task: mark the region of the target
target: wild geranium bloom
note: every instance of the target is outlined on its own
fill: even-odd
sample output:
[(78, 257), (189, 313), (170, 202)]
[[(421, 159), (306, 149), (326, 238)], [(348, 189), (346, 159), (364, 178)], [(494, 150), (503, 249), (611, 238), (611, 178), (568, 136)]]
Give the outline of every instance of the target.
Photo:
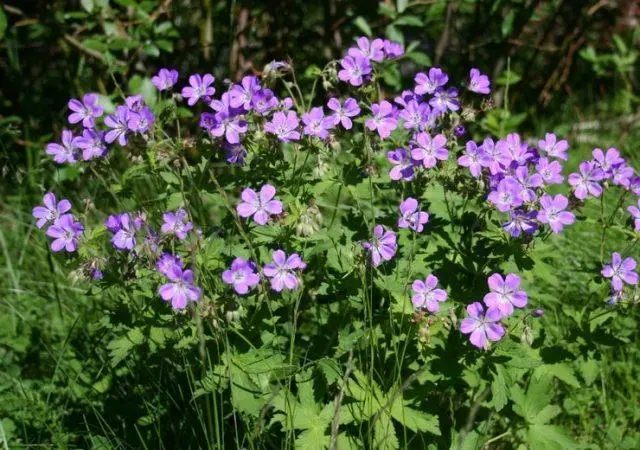
[(75, 124), (81, 121), (84, 128), (95, 128), (95, 119), (103, 115), (103, 108), (98, 105), (98, 95), (93, 93), (87, 93), (82, 97), (82, 102), (76, 99), (69, 100), (68, 105), (69, 109), (73, 112), (68, 116), (69, 123)]
[(36, 224), (37, 228), (43, 228), (45, 225), (53, 223), (64, 214), (71, 210), (72, 206), (70, 201), (64, 198), (57, 203), (55, 193), (49, 192), (43, 196), (43, 206), (39, 205), (33, 208), (32, 213), (33, 217), (37, 219)]
[(401, 93), (401, 95), (394, 98), (394, 102), (399, 105), (406, 108), (408, 104), (412, 101), (420, 102), (422, 96), (416, 94), (411, 90), (406, 90)]
[(434, 93), (448, 82), (448, 75), (439, 68), (435, 67), (428, 70), (428, 75), (421, 72), (415, 75), (414, 80), (416, 84), (414, 92), (421, 95)]
[(506, 178), (501, 180), (496, 189), (490, 192), (488, 196), (488, 200), (495, 205), (500, 212), (505, 212), (511, 209), (522, 205), (523, 200), (520, 194), (521, 190), (521, 185), (512, 178)]
[(188, 212), (181, 208), (174, 213), (172, 212), (167, 212), (163, 214), (163, 220), (164, 222), (161, 227), (161, 231), (166, 234), (174, 234), (179, 240), (183, 240), (187, 237), (187, 233), (193, 229), (193, 224), (188, 219)]
[(368, 129), (372, 131), (376, 130), (382, 139), (389, 137), (392, 131), (396, 129), (397, 125), (397, 120), (394, 115), (394, 109), (391, 103), (387, 101), (381, 101), (379, 104), (375, 103), (372, 106), (373, 117), (366, 120), (365, 124)]
[(434, 94), (433, 98), (429, 99), (429, 103), (435, 112), (439, 114), (445, 114), (448, 110), (454, 112), (459, 110), (460, 106), (458, 99), (458, 90), (455, 88), (450, 88), (448, 89), (443, 89), (437, 90)]
[(426, 103), (421, 103), (412, 99), (406, 105), (404, 109), (399, 113), (399, 117), (404, 120), (404, 129), (410, 129), (419, 130), (427, 128), (431, 122), (430, 112), (431, 112), (429, 105)]
[(569, 145), (567, 141), (563, 139), (558, 141), (556, 135), (552, 133), (545, 133), (545, 140), (538, 140), (538, 149), (546, 153), (548, 157), (552, 157), (567, 160), (568, 158), (567, 152)]
[(316, 107), (311, 109), (311, 111), (303, 114), (302, 116), (302, 120), (305, 125), (303, 132), (307, 135), (319, 137), (321, 139), (325, 139), (329, 137), (329, 131), (334, 125), (334, 121), (329, 117), (325, 116), (324, 111), (322, 107)]
[(299, 123), (298, 115), (293, 111), (289, 111), (287, 112), (276, 112), (273, 116), (272, 121), (264, 123), (264, 130), (268, 133), (276, 135), (279, 140), (285, 142), (295, 141), (300, 139), (300, 134), (297, 130)]
[(244, 160), (247, 155), (247, 150), (243, 145), (239, 144), (233, 144), (225, 143), (224, 147), (226, 151), (226, 161), (231, 164), (242, 165), (244, 164)]
[(421, 161), (422, 165), (426, 168), (432, 168), (436, 166), (438, 160), (444, 160), (448, 159), (448, 152), (445, 147), (447, 141), (445, 135), (439, 134), (432, 138), (427, 132), (421, 132), (416, 135), (416, 142), (418, 146), (412, 149), (411, 154), (412, 158), (417, 161)]
[(537, 197), (534, 188), (543, 186), (543, 181), (541, 175), (537, 173), (529, 174), (529, 169), (525, 166), (520, 166), (515, 171), (514, 178), (521, 186), (520, 195), (525, 202), (533, 202)]
[(177, 70), (161, 68), (158, 73), (151, 78), (152, 83), (154, 84), (159, 91), (169, 90), (177, 83), (179, 74)]
[(180, 310), (185, 309), (188, 303), (198, 301), (202, 294), (202, 289), (194, 285), (194, 275), (192, 270), (184, 270), (180, 267), (174, 266), (166, 275), (169, 281), (168, 283), (162, 285), (159, 289), (159, 294), (163, 300), (171, 302), (173, 309)]
[(104, 225), (114, 234), (111, 239), (111, 241), (114, 247), (121, 250), (132, 250), (136, 244), (136, 233), (139, 227), (129, 213), (121, 213), (123, 214), (109, 216)]
[(503, 229), (509, 233), (513, 237), (518, 237), (522, 234), (529, 235), (533, 233), (537, 228), (536, 220), (537, 216), (537, 211), (526, 212), (517, 208), (516, 210), (512, 211), (510, 220), (502, 225)]
[(627, 208), (627, 210), (631, 215), (634, 220), (634, 224), (635, 230), (636, 232), (640, 231), (640, 200), (638, 200), (638, 206), (632, 205)]
[(263, 272), (266, 277), (271, 278), (270, 282), (273, 290), (277, 292), (284, 290), (295, 290), (300, 283), (300, 279), (296, 276), (296, 270), (302, 270), (306, 268), (306, 264), (296, 252), (288, 257), (284, 251), (280, 250), (276, 250), (272, 255), (272, 263), (266, 264), (263, 268)]
[(634, 175), (634, 169), (623, 162), (619, 164), (614, 165), (611, 169), (611, 179), (613, 184), (622, 186), (628, 189), (631, 183), (631, 179)]
[(483, 74), (476, 68), (471, 68), (469, 75), (470, 79), (469, 84), (469, 90), (476, 93), (483, 94), (489, 94), (491, 90), (490, 89), (490, 83), (489, 79), (487, 75)]
[(224, 271), (222, 275), (222, 278), (225, 283), (233, 286), (235, 292), (241, 295), (247, 294), (252, 288), (259, 284), (260, 280), (259, 276), (256, 272), (256, 267), (254, 263), (243, 258), (235, 258), (231, 264), (231, 268)]
[(338, 78), (342, 81), (348, 82), (353, 86), (361, 86), (365, 80), (367, 76), (371, 73), (372, 69), (369, 59), (360, 55), (352, 56), (349, 55), (340, 60), (340, 64), (342, 68), (338, 73)]
[(77, 147), (82, 150), (82, 158), (84, 161), (88, 161), (92, 159), (105, 156), (107, 152), (107, 148), (104, 141), (104, 132), (92, 129), (85, 129), (82, 136), (77, 139)]
[(568, 182), (573, 187), (575, 197), (583, 201), (589, 194), (595, 197), (599, 197), (602, 193), (603, 189), (600, 183), (606, 176), (604, 172), (601, 168), (597, 167), (595, 162), (591, 161), (584, 161), (579, 166), (579, 173), (571, 173), (568, 178)]
[(506, 138), (498, 141), (495, 145), (497, 151), (501, 152), (502, 156), (502, 163), (507, 166), (513, 162), (515, 162), (519, 165), (525, 165), (533, 155), (528, 150), (527, 145), (521, 142), (520, 134), (514, 133), (509, 133)]
[(404, 53), (404, 48), (400, 43), (386, 39), (384, 39), (384, 52), (386, 58), (396, 58), (402, 56)]
[[(248, 130), (248, 122), (236, 116), (240, 112), (230, 104), (231, 98), (229, 92), (222, 94), (221, 100), (213, 100), (210, 105), (216, 112), (213, 118), (208, 124), (207, 128), (211, 135), (218, 137), (225, 136), (226, 141), (230, 144), (238, 144), (240, 141), (240, 135), (244, 133)], [(205, 113), (202, 114), (204, 118)]]
[(188, 99), (188, 105), (191, 106), (195, 105), (201, 98), (205, 99), (214, 95), (216, 89), (212, 85), (216, 79), (210, 74), (208, 73), (203, 76), (196, 74), (189, 76), (189, 82), (190, 86), (184, 87), (181, 92), (182, 97)]
[(429, 221), (429, 214), (426, 212), (418, 210), (418, 203), (416, 199), (409, 197), (400, 203), (400, 210), (401, 216), (398, 221), (398, 228), (407, 228), (417, 232), (422, 232), (425, 224)]
[(470, 340), (471, 344), (481, 349), (487, 349), (489, 345), (489, 341), (496, 342), (501, 340), (505, 333), (504, 327), (499, 323), (502, 316), (501, 311), (496, 308), (490, 308), (485, 312), (482, 304), (477, 301), (467, 306), (468, 317), (462, 320), (460, 329), (463, 334), (470, 334)]
[(349, 49), (348, 54), (353, 57), (357, 57), (358, 56), (366, 58), (373, 61), (380, 62), (383, 60), (385, 55), (384, 50), (384, 41), (378, 37), (372, 41), (365, 37), (361, 37), (356, 40), (357, 46)]
[(350, 118), (357, 116), (361, 111), (356, 100), (350, 97), (345, 100), (344, 105), (341, 105), (339, 100), (336, 98), (330, 98), (326, 106), (335, 113), (329, 116), (333, 122), (334, 126), (341, 124), (345, 129), (350, 130), (352, 127), (352, 119)]
[(261, 90), (261, 86), (257, 77), (252, 75), (243, 77), (240, 85), (234, 85), (229, 92), (230, 96), (230, 103), (233, 108), (241, 108), (247, 111), (251, 111), (252, 101), (253, 97)]
[(142, 95), (134, 95), (125, 97), (125, 103), (127, 108), (132, 112), (139, 112), (145, 107), (145, 103)]
[(128, 129), (133, 132), (141, 133), (142, 134), (148, 132), (152, 126), (155, 120), (155, 117), (150, 108), (143, 106), (140, 110), (136, 112), (130, 111), (128, 116), (127, 125)]
[(605, 154), (601, 149), (597, 148), (592, 151), (592, 155), (594, 160), (599, 168), (602, 169), (605, 174), (605, 179), (609, 179), (612, 175), (611, 172), (613, 167), (618, 164), (625, 163), (624, 159), (620, 155), (618, 149), (612, 147), (607, 150)]
[(119, 145), (123, 147), (127, 145), (127, 133), (129, 129), (128, 123), (129, 119), (130, 110), (127, 106), (119, 105), (117, 107), (114, 115), (110, 115), (106, 117), (104, 122), (107, 127), (111, 128), (111, 130), (107, 131), (104, 138), (106, 143), (111, 143), (117, 140)]
[(481, 147), (484, 153), (487, 157), (489, 161), (489, 169), (492, 175), (496, 175), (504, 172), (503, 166), (504, 167), (508, 166), (511, 162), (511, 157), (508, 155), (504, 155), (500, 148), (497, 146), (491, 138), (485, 138)]
[(481, 176), (482, 168), (487, 167), (491, 164), (491, 160), (484, 152), (482, 146), (478, 147), (474, 141), (468, 141), (466, 144), (466, 149), (464, 154), (458, 158), (458, 165), (464, 167), (468, 167), (473, 177), (477, 178)]
[(507, 274), (504, 279), (499, 273), (494, 273), (488, 279), (488, 285), (491, 291), (484, 296), (484, 302), (489, 309), (496, 308), (500, 311), (503, 317), (507, 317), (513, 313), (514, 307), (519, 308), (524, 308), (527, 304), (528, 297), (525, 291), (519, 290), (521, 280), (519, 276), (513, 273)]
[(400, 180), (411, 181), (414, 176), (414, 165), (409, 151), (403, 148), (397, 148), (396, 150), (387, 152), (387, 158), (394, 166), (389, 173), (391, 180), (397, 181)]
[(260, 90), (252, 96), (252, 109), (257, 113), (263, 116), (269, 114), (272, 110), (278, 106), (279, 102), (272, 90), (266, 88)]
[(248, 188), (244, 189), (241, 195), (242, 202), (237, 205), (237, 212), (241, 217), (246, 218), (253, 216), (254, 221), (259, 225), (263, 225), (267, 223), (270, 215), (277, 215), (282, 213), (283, 209), (282, 203), (278, 200), (273, 199), (277, 191), (272, 185), (266, 184), (261, 187), (259, 194), (252, 189)]
[(413, 295), (411, 299), (415, 308), (426, 308), (429, 312), (434, 313), (438, 312), (440, 308), (440, 303), (445, 301), (448, 297), (447, 293), (442, 289), (437, 288), (438, 280), (435, 276), (430, 274), (426, 278), (425, 280), (417, 280), (413, 281), (412, 286)]
[(383, 260), (388, 261), (392, 259), (396, 252), (397, 248), (396, 237), (396, 233), (390, 230), (386, 230), (382, 225), (376, 225), (374, 228), (374, 235), (372, 241), (363, 243), (364, 248), (371, 253), (371, 262), (373, 267), (378, 267)]
[(616, 293), (623, 289), (624, 284), (635, 285), (638, 283), (638, 275), (635, 271), (637, 263), (633, 258), (628, 257), (623, 260), (620, 254), (615, 251), (612, 255), (612, 259), (611, 263), (603, 266), (601, 273), (605, 278), (611, 278), (612, 288)]
[(45, 151), (47, 154), (53, 156), (54, 161), (59, 164), (67, 163), (74, 164), (78, 161), (78, 154), (80, 138), (73, 135), (71, 131), (67, 130), (63, 130), (61, 134), (61, 144), (55, 143), (51, 143), (47, 144)]
[(538, 220), (539, 222), (548, 224), (553, 232), (557, 234), (561, 232), (565, 225), (573, 224), (575, 220), (575, 216), (572, 212), (566, 211), (568, 205), (568, 201), (566, 197), (560, 194), (559, 194), (554, 197), (547, 195), (543, 195), (540, 199), (540, 204), (542, 208), (538, 214)]
[(66, 252), (73, 252), (77, 250), (79, 236), (83, 234), (84, 228), (82, 224), (76, 220), (74, 216), (70, 214), (64, 214), (55, 221), (54, 224), (47, 229), (46, 235), (54, 239), (51, 244), (51, 248), (54, 252), (58, 252), (64, 249)]
[(564, 178), (561, 173), (562, 173), (562, 166), (559, 161), (554, 161), (550, 162), (548, 158), (544, 157), (538, 159), (536, 166), (536, 170), (546, 184), (560, 184), (563, 182)]
[(171, 272), (176, 268), (181, 270), (184, 266), (182, 261), (179, 256), (168, 253), (164, 253), (158, 260), (156, 264), (156, 269), (162, 274), (168, 277)]

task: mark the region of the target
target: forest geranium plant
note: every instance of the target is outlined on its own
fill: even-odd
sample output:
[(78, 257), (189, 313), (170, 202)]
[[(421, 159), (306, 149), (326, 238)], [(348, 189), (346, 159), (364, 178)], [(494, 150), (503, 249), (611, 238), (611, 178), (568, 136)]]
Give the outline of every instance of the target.
[[(44, 151), (58, 168), (74, 165), (78, 176), (97, 179), (104, 190), (95, 201), (101, 208), (76, 208), (63, 198), (64, 182), (43, 197), (43, 204), (32, 209), (36, 224), (50, 239), (51, 251), (64, 253), (93, 284), (123, 293), (119, 298), (147, 320), (170, 321), (183, 347), (199, 341), (201, 353), (214, 341), (226, 346), (206, 361), (207, 381), (195, 383), (204, 391), (233, 391), (234, 419), (259, 429), (258, 422), (299, 436), (301, 449), (316, 437), (323, 446), (340, 439), (344, 446), (363, 422), (373, 429), (396, 420), (414, 432), (441, 434), (437, 418), (419, 411), (409, 420), (401, 414), (403, 405), (420, 405), (419, 395), (402, 396), (412, 381), (436, 390), (455, 384), (473, 370), (503, 378), (503, 358), (530, 353), (532, 319), (541, 317), (540, 299), (529, 291), (538, 280), (530, 254), (537, 245), (562, 242), (560, 236), (582, 221), (597, 220), (602, 259), (592, 271), (601, 301), (613, 293), (617, 303), (635, 301), (636, 261), (620, 250), (604, 261), (606, 234), (617, 215), (606, 216), (603, 202), (599, 219), (588, 219), (589, 204), (619, 194), (618, 209), (627, 208), (634, 223), (621, 226), (631, 236), (640, 229), (638, 177), (616, 148), (593, 150), (593, 159), (574, 164), (578, 171), (567, 175), (564, 162), (574, 159), (568, 141), (551, 132), (538, 139), (481, 120), (492, 111), (490, 67), (467, 69), (468, 79), (454, 80), (443, 67), (421, 67), (408, 90), (396, 93), (383, 88), (386, 70), (406, 61), (402, 44), (363, 36), (338, 60), (319, 71), (312, 90), (304, 93), (289, 62), (271, 62), (260, 75), (247, 75), (236, 83), (221, 83), (211, 74), (182, 74), (164, 67), (149, 82), (154, 95), (111, 96), (111, 103), (92, 93), (69, 101), (69, 126)], [(400, 354), (398, 368), (381, 375), (382, 382), (397, 386), (393, 397), (359, 394), (372, 385), (373, 363)], [(316, 369), (328, 378), (324, 407), (315, 403), (293, 420), (292, 403), (321, 401), (303, 379)], [(237, 372), (238, 365), (251, 352), (264, 356), (266, 371)], [(443, 358), (457, 361), (454, 380), (437, 368)], [(344, 413), (332, 424), (333, 410)], [(349, 370), (339, 370), (347, 359)]]

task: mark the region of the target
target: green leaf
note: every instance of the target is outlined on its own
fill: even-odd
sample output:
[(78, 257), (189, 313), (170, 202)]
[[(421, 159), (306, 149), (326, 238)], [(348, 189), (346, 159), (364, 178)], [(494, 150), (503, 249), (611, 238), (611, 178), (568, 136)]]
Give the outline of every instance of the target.
[(500, 85), (513, 85), (519, 82), (523, 78), (519, 74), (511, 70), (506, 70), (496, 79), (496, 83)]
[(3, 10), (4, 9), (0, 8), (0, 40), (2, 40), (6, 32), (8, 24), (6, 15)]
[(368, 36), (371, 37), (373, 33), (369, 25), (365, 19), (361, 16), (359, 16), (354, 19), (353, 23), (364, 33)]
[(557, 378), (569, 385), (577, 388), (580, 387), (580, 383), (576, 377), (573, 368), (566, 364), (560, 363), (555, 364), (547, 364), (536, 368), (533, 376), (539, 379), (546, 376), (552, 376)]
[(408, 0), (397, 0), (396, 4), (396, 8), (399, 14), (400, 13), (401, 13), (406, 9), (408, 4)]
[(390, 24), (386, 27), (385, 32), (386, 30), (386, 35), (389, 39), (397, 42), (403, 45), (404, 45), (404, 36), (397, 27), (392, 24)]
[(373, 448), (380, 450), (394, 450), (399, 448), (399, 444), (394, 425), (390, 418), (386, 413), (382, 413), (375, 424), (374, 431), (374, 443)]
[(511, 30), (512, 30), (513, 24), (515, 17), (515, 9), (511, 9), (506, 15), (503, 20), (501, 26), (501, 33), (503, 37), (505, 37), (510, 34)]
[(438, 436), (441, 435), (438, 417), (412, 408), (408, 407), (399, 395), (397, 400), (394, 402), (391, 408), (391, 417), (407, 428), (415, 432), (428, 432)]
[(92, 0), (81, 0), (81, 2), (80, 2), (84, 10), (89, 13), (92, 13), (94, 9), (94, 1)]
[(599, 369), (598, 362), (593, 359), (587, 359), (589, 360), (583, 361), (579, 364), (579, 366), (582, 377), (584, 380), (586, 385), (589, 386), (595, 381), (599, 374)]
[(413, 26), (420, 27), (424, 26), (424, 22), (419, 18), (415, 16), (403, 16), (394, 21), (394, 25), (402, 26), (400, 25)]
[(496, 372), (493, 381), (491, 385), (492, 397), (492, 403), (494, 408), (498, 411), (502, 410), (508, 402), (507, 390), (507, 386), (505, 378), (505, 372), (502, 366), (496, 366)]
[(429, 56), (422, 52), (414, 51), (409, 53), (408, 54), (407, 52), (406, 57), (413, 61), (417, 64), (423, 66), (431, 66), (432, 62)]
[(564, 428), (552, 425), (536, 424), (528, 427), (527, 440), (531, 450), (562, 450), (576, 448), (577, 445), (575, 441), (569, 436)]

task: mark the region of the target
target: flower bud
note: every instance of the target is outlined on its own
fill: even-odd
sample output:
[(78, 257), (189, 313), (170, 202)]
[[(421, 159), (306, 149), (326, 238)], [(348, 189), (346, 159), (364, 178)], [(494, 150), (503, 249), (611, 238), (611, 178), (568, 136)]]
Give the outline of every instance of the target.
[(308, 206), (307, 209), (301, 212), (298, 224), (296, 226), (296, 234), (300, 236), (310, 236), (316, 232), (320, 231), (322, 225), (322, 221), (323, 217), (317, 206), (313, 205)]
[(541, 317), (543, 316), (545, 312), (544, 309), (542, 309), (538, 308), (540, 309), (536, 309), (532, 312), (532, 316), (535, 317)]
[(462, 109), (461, 118), (466, 122), (474, 122), (476, 117), (476, 114), (474, 109), (467, 107), (466, 107)]
[(466, 134), (466, 130), (464, 126), (462, 125), (457, 125), (454, 130), (454, 134), (458, 137), (461, 137), (465, 135)]

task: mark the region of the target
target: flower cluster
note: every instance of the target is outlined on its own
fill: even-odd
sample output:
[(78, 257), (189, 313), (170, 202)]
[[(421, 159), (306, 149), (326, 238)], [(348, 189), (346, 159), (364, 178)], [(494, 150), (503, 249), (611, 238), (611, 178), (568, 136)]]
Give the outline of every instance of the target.
[(470, 342), (478, 348), (487, 349), (490, 341), (500, 341), (506, 332), (500, 321), (513, 314), (514, 308), (523, 308), (527, 305), (528, 297), (526, 293), (520, 289), (520, 277), (512, 273), (508, 274), (503, 278), (500, 274), (494, 273), (488, 279), (489, 293), (484, 296), (484, 303), (487, 309), (479, 302), (475, 302), (467, 306), (468, 317), (462, 320), (460, 327), (461, 332), (470, 335)]
[(34, 207), (32, 213), (33, 217), (37, 219), (36, 226), (42, 228), (48, 225), (46, 235), (53, 239), (51, 243), (51, 248), (55, 253), (63, 250), (67, 252), (75, 252), (78, 247), (78, 240), (84, 231), (84, 227), (73, 215), (69, 213), (72, 207), (71, 201), (63, 199), (58, 202), (54, 193), (48, 192), (43, 196), (43, 205)]
[(182, 261), (179, 257), (169, 254), (164, 254), (157, 262), (157, 270), (166, 277), (166, 283), (160, 286), (158, 293), (163, 300), (171, 303), (172, 307), (177, 310), (182, 310), (186, 308), (189, 303), (197, 301), (202, 297), (202, 289), (195, 285), (195, 277), (193, 271), (189, 269), (185, 269)]
[[(302, 270), (306, 268), (306, 264), (296, 252), (288, 256), (283, 250), (275, 250), (272, 255), (272, 262), (265, 265), (262, 269), (264, 276), (270, 279), (271, 288), (276, 292), (280, 292), (284, 290), (294, 290), (300, 285), (301, 281), (296, 274), (297, 270)], [(231, 267), (223, 272), (222, 277), (223, 281), (227, 284), (233, 286), (235, 292), (241, 295), (245, 295), (252, 289), (260, 283), (260, 276), (256, 271), (256, 265), (251, 261), (241, 258), (236, 258), (232, 263)]]

